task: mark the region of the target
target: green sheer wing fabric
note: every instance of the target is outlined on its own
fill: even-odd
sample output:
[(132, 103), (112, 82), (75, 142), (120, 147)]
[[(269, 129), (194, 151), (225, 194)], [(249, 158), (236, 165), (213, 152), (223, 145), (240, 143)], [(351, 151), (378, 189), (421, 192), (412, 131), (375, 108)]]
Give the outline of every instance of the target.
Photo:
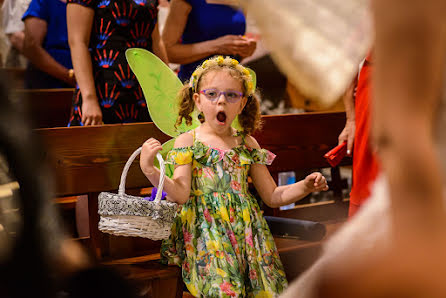
[(175, 124), (178, 116), (179, 104), (177, 100), (177, 96), (183, 85), (176, 75), (165, 63), (152, 53), (144, 49), (133, 48), (126, 51), (126, 58), (142, 89), (146, 100), (150, 115), (153, 121), (160, 130), (167, 135), (175, 137), (182, 133), (199, 126), (200, 123), (195, 115), (192, 115), (193, 121), (191, 126), (187, 126), (184, 122), (175, 129)]
[[(172, 137), (176, 137), (181, 133), (197, 127), (199, 124), (197, 117), (193, 115), (193, 121), (192, 126), (188, 126), (184, 123), (175, 129), (175, 125), (178, 114), (178, 105), (177, 96), (183, 85), (174, 72), (162, 61), (155, 55), (144, 49), (133, 48), (126, 51), (126, 57), (130, 67), (134, 73), (143, 91), (151, 117), (156, 126), (164, 133)], [(170, 139), (162, 145), (163, 149), (160, 153), (165, 158), (168, 152), (171, 151), (174, 145), (175, 139)], [(172, 165), (166, 165), (166, 175), (172, 178), (174, 169)], [(157, 167), (160, 167), (156, 158), (154, 161)]]

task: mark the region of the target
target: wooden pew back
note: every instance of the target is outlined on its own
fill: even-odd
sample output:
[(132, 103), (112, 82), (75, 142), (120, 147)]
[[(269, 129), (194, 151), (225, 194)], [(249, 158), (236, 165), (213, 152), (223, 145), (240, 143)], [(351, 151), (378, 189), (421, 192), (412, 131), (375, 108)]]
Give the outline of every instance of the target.
[(16, 89), (11, 93), (13, 100), (24, 105), (28, 115), (32, 115), (32, 127), (37, 128), (66, 127), (69, 121), (74, 91), (75, 90), (70, 88), (68, 89)]
[[(345, 112), (335, 112), (319, 113), (309, 113), (263, 117), (265, 122), (263, 130), (255, 135), (260, 145), (274, 152), (278, 156), (269, 168), (272, 175), (277, 182), (278, 173), (288, 171), (312, 171), (316, 169), (330, 167), (323, 155), (338, 144), (338, 137), (345, 125)], [(342, 178), (340, 172), (340, 166), (352, 165), (352, 158), (344, 158), (336, 168), (330, 168), (331, 178), (328, 182), (332, 196), (332, 200), (315, 204), (303, 205), (298, 205), (294, 208), (289, 210), (274, 209), (271, 213), (267, 208), (266, 213), (277, 216), (318, 221), (327, 221), (347, 217), (348, 202), (343, 199), (343, 190), (348, 188), (346, 179)]]
[[(150, 137), (158, 138), (162, 143), (170, 138), (157, 129), (153, 123), (140, 123), (136, 124), (121, 124), (98, 126), (40, 129), (34, 130), (43, 140), (48, 149), (48, 160), (53, 169), (56, 179), (56, 192), (58, 196), (66, 196), (96, 192), (117, 190), (122, 170), (130, 155)], [(127, 188), (145, 188), (151, 184), (142, 173), (136, 161), (128, 173)]]
[[(339, 134), (345, 126), (345, 113), (335, 112), (331, 113), (310, 113), (283, 115), (263, 116), (264, 126), (262, 130), (254, 135), (261, 146), (270, 150), (278, 156), (269, 168), (270, 172), (275, 174), (279, 172), (300, 169), (306, 170), (311, 169), (329, 167), (329, 165), (322, 155), (337, 145), (338, 141), (337, 139)], [(342, 164), (350, 164), (351, 160), (345, 159)]]
[(25, 68), (7, 67), (3, 68), (0, 68), (0, 76), (7, 79), (8, 81), (8, 86), (11, 88), (17, 88), (19, 89), (24, 88)]

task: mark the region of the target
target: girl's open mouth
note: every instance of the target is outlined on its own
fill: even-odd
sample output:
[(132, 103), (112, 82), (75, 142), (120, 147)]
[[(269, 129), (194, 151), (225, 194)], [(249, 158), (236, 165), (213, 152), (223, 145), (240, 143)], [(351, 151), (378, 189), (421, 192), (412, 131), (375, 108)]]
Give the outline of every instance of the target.
[(218, 121), (222, 124), (226, 123), (225, 122), (227, 117), (225, 113), (221, 111), (222, 112), (218, 112), (217, 114), (217, 117), (216, 117)]

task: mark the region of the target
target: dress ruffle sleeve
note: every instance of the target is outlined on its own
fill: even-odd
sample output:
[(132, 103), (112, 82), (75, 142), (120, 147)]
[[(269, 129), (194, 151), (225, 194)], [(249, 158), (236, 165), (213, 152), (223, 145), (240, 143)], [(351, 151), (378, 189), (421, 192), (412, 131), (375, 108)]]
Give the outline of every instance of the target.
[(168, 153), (166, 157), (166, 163), (176, 165), (182, 165), (187, 164), (192, 162), (192, 159), (194, 155), (193, 152), (192, 147), (181, 147), (177, 148), (174, 148), (170, 151)]
[(248, 148), (246, 149), (241, 151), (240, 154), (240, 161), (242, 165), (249, 164), (258, 164), (271, 165), (274, 160), (276, 156), (275, 154), (270, 151), (266, 149), (256, 149)]

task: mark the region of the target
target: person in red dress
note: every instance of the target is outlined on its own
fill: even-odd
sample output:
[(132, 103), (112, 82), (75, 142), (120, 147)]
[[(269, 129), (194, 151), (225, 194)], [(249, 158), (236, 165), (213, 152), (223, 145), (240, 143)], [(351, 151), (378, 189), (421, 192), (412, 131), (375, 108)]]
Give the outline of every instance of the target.
[[(339, 144), (347, 140), (347, 154), (350, 156), (353, 148), (352, 188), (350, 194), (349, 217), (353, 216), (359, 209), (365, 201), (370, 195), (371, 187), (377, 176), (379, 171), (379, 163), (370, 141), (371, 95), (371, 55), (368, 55), (363, 64), (356, 84), (354, 82), (345, 94), (343, 98), (345, 106), (347, 119), (345, 128), (341, 133), (339, 137)], [(356, 92), (354, 91), (356, 85)]]

